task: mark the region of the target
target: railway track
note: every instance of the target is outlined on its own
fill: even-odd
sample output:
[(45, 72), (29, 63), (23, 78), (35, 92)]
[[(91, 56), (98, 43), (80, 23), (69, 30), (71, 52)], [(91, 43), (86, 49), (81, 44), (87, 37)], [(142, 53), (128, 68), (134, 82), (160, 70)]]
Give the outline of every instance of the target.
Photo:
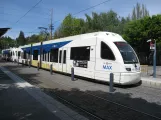
[[(127, 109), (124, 111), (133, 111), (133, 113), (138, 114), (139, 114), (138, 118), (140, 116), (144, 116), (145, 118), (152, 119), (161, 120), (161, 118), (154, 115), (150, 114), (147, 113), (133, 108), (125, 105), (123, 104), (118, 103), (107, 99), (96, 95), (89, 93), (85, 92), (83, 93), (89, 96), (92, 96), (94, 100), (95, 99), (98, 99), (105, 102), (107, 104), (112, 104), (117, 107), (123, 109)], [(77, 109), (78, 109), (86, 114), (87, 114), (93, 118), (97, 120), (113, 119), (109, 117), (110, 118), (104, 118), (104, 117), (97, 115), (99, 114), (94, 114), (92, 109), (87, 109), (75, 103), (77, 102), (73, 101), (72, 101), (68, 99), (67, 99), (63, 96), (62, 98), (62, 95), (58, 93), (60, 92), (52, 91), (52, 92), (50, 91), (50, 95), (51, 95), (62, 101), (71, 106)], [(60, 86), (64, 86), (69, 88), (70, 90), (72, 87), (72, 85), (68, 85), (63, 83), (64, 82), (59, 81), (59, 82), (53, 80), (53, 82), (54, 82), (60, 85)], [(37, 86), (43, 89), (42, 90), (48, 94), (49, 94), (49, 92), (48, 92), (41, 86)], [(27, 78), (25, 78), (22, 76), (23, 78), (29, 82), (31, 81)], [(49, 79), (49, 77), (43, 77), (45, 78), (41, 78), (44, 79)], [(121, 112), (122, 116), (126, 115), (126, 114)], [(118, 114), (119, 117), (120, 114), (118, 113), (115, 113), (117, 117), (117, 115)], [(125, 120), (126, 118), (127, 117), (122, 118)], [(82, 90), (80, 89), (80, 91), (84, 91)], [(20, 75), (17, 73), (16, 73), (16, 74)], [(136, 118), (135, 116), (134, 118)]]
[[(157, 117), (157, 116), (152, 115), (142, 111), (139, 111), (139, 110), (133, 108), (110, 100), (108, 100), (107, 99), (99, 96), (97, 96), (89, 93), (84, 93), (94, 97), (127, 109), (126, 108), (128, 109), (137, 112), (137, 113), (140, 113), (146, 115), (152, 118), (156, 119), (161, 120), (161, 118)], [(56, 82), (58, 84), (71, 88), (73, 86), (67, 85), (61, 82)], [(61, 99), (64, 99), (57, 94), (58, 97), (60, 97)], [(80, 91), (81, 91), (81, 88)], [(53, 93), (56, 94), (56, 93)], [(55, 82), (55, 81), (54, 81)], [(82, 90), (83, 91), (83, 90)]]

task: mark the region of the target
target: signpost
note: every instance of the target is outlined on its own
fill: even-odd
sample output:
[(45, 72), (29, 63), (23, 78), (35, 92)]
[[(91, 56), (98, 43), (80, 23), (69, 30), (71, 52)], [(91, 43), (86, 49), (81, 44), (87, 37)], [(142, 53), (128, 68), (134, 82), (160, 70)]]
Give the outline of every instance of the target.
[(150, 50), (154, 51), (153, 58), (153, 77), (156, 78), (156, 40), (155, 39), (151, 39), (146, 42), (150, 42)]

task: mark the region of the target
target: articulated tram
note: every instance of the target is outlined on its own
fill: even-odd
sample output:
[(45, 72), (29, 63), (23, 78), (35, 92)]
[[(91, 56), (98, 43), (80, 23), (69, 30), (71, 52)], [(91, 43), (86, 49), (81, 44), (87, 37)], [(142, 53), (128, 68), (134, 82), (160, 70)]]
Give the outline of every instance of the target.
[(22, 46), (15, 48), (10, 49), (9, 53), (12, 61), (17, 61), (24, 64), (28, 64), (31, 63), (31, 65), (37, 67), (38, 65), (42, 68), (46, 69), (50, 69), (50, 65), (52, 64), (53, 70), (65, 73), (71, 74), (71, 68), (74, 67), (75, 75), (94, 79), (102, 81), (109, 81), (109, 77), (110, 73), (114, 73), (114, 83), (119, 84), (126, 85), (138, 83), (140, 80), (140, 64), (137, 56), (135, 52), (131, 46), (119, 35), (115, 33), (109, 32), (95, 32), (93, 33), (83, 34), (59, 39), (51, 40), (33, 44)]

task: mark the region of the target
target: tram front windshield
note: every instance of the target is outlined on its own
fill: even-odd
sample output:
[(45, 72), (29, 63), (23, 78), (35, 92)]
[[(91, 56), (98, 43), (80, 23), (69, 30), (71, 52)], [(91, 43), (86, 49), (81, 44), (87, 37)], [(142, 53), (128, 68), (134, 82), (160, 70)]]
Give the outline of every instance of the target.
[(124, 61), (124, 64), (131, 64), (138, 63), (138, 60), (136, 55), (134, 51), (130, 45), (128, 43), (124, 42), (114, 42), (115, 46), (116, 45), (120, 52)]

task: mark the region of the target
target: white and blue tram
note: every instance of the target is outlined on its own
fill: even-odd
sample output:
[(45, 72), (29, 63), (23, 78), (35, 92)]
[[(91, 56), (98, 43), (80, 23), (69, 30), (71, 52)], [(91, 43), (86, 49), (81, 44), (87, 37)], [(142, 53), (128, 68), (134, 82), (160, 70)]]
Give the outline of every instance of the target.
[[(52, 40), (42, 42), (23, 46), (21, 46), (18, 48), (11, 49), (10, 52), (12, 52), (11, 57), (13, 61), (15, 59), (21, 63), (25, 64), (29, 64), (31, 61), (31, 65), (34, 66), (40, 65), (40, 67), (46, 69), (50, 69), (51, 63), (54, 69), (52, 70), (71, 74), (71, 67), (74, 67), (75, 75), (94, 79), (102, 81), (109, 81), (109, 74), (114, 72), (114, 83), (119, 84), (126, 85), (138, 83), (141, 79), (140, 75), (141, 73), (140, 68), (140, 64), (137, 56), (135, 52), (131, 46), (119, 35), (115, 33), (109, 32), (93, 32), (95, 33), (90, 33), (73, 36)], [(18, 57), (13, 56), (14, 51)]]

